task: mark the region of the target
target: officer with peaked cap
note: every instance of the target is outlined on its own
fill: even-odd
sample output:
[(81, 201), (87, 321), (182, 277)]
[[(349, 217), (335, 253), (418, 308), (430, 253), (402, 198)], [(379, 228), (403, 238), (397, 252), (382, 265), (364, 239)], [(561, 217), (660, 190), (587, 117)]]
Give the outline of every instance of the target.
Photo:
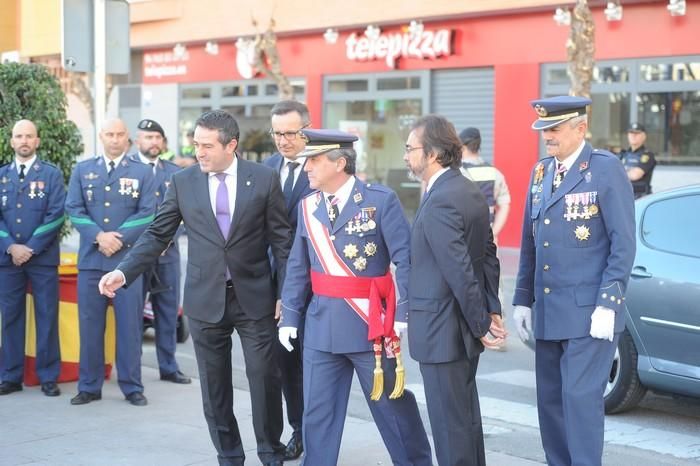
[[(155, 344), (161, 380), (182, 384), (189, 384), (192, 380), (180, 371), (175, 356), (177, 341), (177, 324), (180, 299), (180, 255), (176, 238), (158, 259), (157, 263), (144, 275), (144, 297), (148, 293), (154, 316)], [(156, 204), (157, 208), (162, 203), (172, 175), (182, 169), (175, 164), (160, 158), (164, 145), (165, 132), (158, 122), (150, 119), (142, 119), (138, 125), (138, 131), (135, 143), (139, 152), (130, 156), (131, 160), (142, 163), (150, 167), (154, 178)]]
[(513, 302), (515, 322), (522, 339), (533, 328), (536, 341), (536, 375), (539, 424), (547, 462), (551, 465), (601, 465), (603, 450), (604, 414), (603, 393), (610, 371), (615, 348), (625, 324), (625, 293), (635, 253), (634, 210), (632, 187), (618, 158), (609, 152), (592, 148), (584, 139), (587, 128), (587, 107), (592, 100), (581, 97), (560, 96), (532, 101), (537, 117), (531, 128), (541, 131), (548, 156), (535, 163), (528, 187), (522, 233), (520, 263)]
[[(431, 465), (431, 451), (413, 393), (403, 389), (403, 368), (400, 357), (400, 332), (407, 317), (407, 287), (409, 267), (409, 227), (396, 194), (384, 186), (363, 183), (354, 176), (356, 156), (353, 146), (356, 136), (334, 130), (302, 130), (308, 141), (302, 155), (308, 157), (304, 166), (311, 187), (318, 190), (302, 199), (294, 244), (287, 265), (287, 274), (282, 293), (282, 314), (279, 332), (280, 342), (291, 351), (290, 337), (295, 339), (302, 313), (306, 313), (303, 345), (304, 411), (302, 427), (304, 450), (303, 464), (307, 466), (336, 466), (353, 374), (357, 375), (380, 433), (395, 465)], [(396, 290), (390, 270), (391, 262), (396, 266)], [(307, 296), (311, 291), (314, 295), (307, 309)]]
[(651, 193), (651, 180), (656, 161), (654, 154), (646, 148), (645, 144), (647, 136), (645, 128), (642, 124), (634, 123), (629, 127), (627, 135), (629, 144), (629, 148), (620, 154), (620, 158), (625, 168), (628, 177), (633, 187), (635, 199)]

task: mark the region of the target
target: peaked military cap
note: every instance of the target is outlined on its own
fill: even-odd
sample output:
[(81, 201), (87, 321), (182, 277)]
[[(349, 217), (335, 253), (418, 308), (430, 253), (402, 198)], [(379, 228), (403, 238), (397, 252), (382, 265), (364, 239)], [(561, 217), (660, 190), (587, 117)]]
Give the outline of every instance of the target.
[(336, 130), (324, 129), (303, 129), (302, 132), (307, 141), (305, 149), (299, 156), (310, 157), (323, 154), (332, 150), (341, 149), (353, 149), (353, 142), (358, 140), (358, 137), (352, 134)]
[(645, 129), (645, 128), (642, 124), (638, 123), (632, 123), (628, 129), (628, 132), (646, 132)]
[(532, 123), (532, 129), (541, 130), (551, 128), (578, 116), (586, 115), (586, 106), (593, 102), (589, 99), (584, 97), (570, 96), (555, 96), (555, 97), (533, 100), (531, 103), (539, 118)]
[(139, 122), (137, 128), (140, 130), (150, 132), (157, 132), (161, 134), (161, 136), (165, 137), (164, 131), (160, 124), (153, 120), (149, 119), (144, 119)]

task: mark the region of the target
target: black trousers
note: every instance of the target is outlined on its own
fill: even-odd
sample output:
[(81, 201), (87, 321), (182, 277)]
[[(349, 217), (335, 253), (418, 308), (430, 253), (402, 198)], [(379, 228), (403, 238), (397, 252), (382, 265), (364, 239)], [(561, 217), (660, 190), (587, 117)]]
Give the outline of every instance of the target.
[(282, 459), (285, 447), (279, 440), (283, 429), (280, 373), (275, 357), (275, 346), (277, 342), (277, 328), (273, 315), (257, 320), (251, 319), (240, 306), (233, 288), (228, 288), (225, 314), (220, 322), (213, 324), (189, 318), (200, 378), (204, 412), (212, 440), (217, 451), (219, 464), (236, 466), (243, 465), (245, 457), (237, 421), (233, 409), (232, 360), (232, 333), (236, 329), (241, 339), (250, 390), (253, 426), (257, 443), (258, 456), (263, 463)]
[(475, 379), (479, 357), (436, 364), (419, 363), (424, 383), (427, 407), (439, 466), (485, 466), (484, 439), (478, 395)]

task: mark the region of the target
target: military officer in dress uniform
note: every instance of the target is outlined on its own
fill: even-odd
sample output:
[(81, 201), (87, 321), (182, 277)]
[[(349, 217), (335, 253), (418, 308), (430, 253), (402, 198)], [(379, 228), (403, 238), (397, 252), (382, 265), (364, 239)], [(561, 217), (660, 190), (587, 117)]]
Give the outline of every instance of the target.
[[(180, 299), (180, 255), (176, 238), (159, 258), (156, 265), (143, 277), (144, 302), (146, 293), (150, 293), (150, 301), (154, 316), (154, 323), (156, 351), (161, 380), (182, 384), (189, 384), (192, 380), (180, 371), (175, 356), (177, 341), (177, 321)], [(156, 205), (160, 205), (169, 186), (171, 176), (181, 169), (176, 164), (160, 158), (164, 145), (165, 136), (163, 128), (155, 121), (150, 119), (144, 119), (139, 122), (137, 137), (135, 143), (139, 152), (128, 157), (133, 161), (140, 162), (150, 167), (154, 177)]]
[[(291, 351), (290, 338), (296, 338), (301, 316), (305, 311), (303, 363), (304, 395), (303, 436), (304, 466), (336, 466), (353, 372), (357, 374), (374, 419), (395, 465), (431, 465), (431, 452), (413, 393), (403, 389), (403, 367), (400, 361), (399, 332), (406, 324), (394, 326), (394, 319), (405, 323), (407, 316), (407, 286), (409, 266), (409, 227), (396, 194), (386, 187), (361, 183), (354, 175), (356, 155), (352, 145), (357, 136), (333, 130), (302, 130), (308, 141), (303, 156), (308, 157), (304, 166), (311, 187), (319, 190), (302, 199), (294, 244), (288, 261), (286, 278), (282, 293), (282, 314), (279, 332), (280, 342)], [(398, 305), (390, 268), (392, 261), (395, 265), (399, 299)], [(307, 309), (306, 297), (311, 290), (314, 295)]]
[[(125, 125), (119, 118), (106, 122), (99, 135), (106, 153), (77, 164), (71, 176), (66, 203), (66, 210), (72, 223), (80, 233), (78, 268), (78, 302), (80, 337), (79, 393), (71, 400), (71, 404), (78, 405), (101, 399), (101, 390), (104, 379), (104, 338), (106, 311), (109, 299), (99, 293), (98, 284), (102, 275), (115, 267), (153, 219), (155, 210), (154, 182), (151, 167), (129, 159), (125, 154), (128, 147), (128, 133)], [(119, 386), (129, 402), (137, 407), (147, 405), (141, 381), (141, 349), (143, 322), (143, 304), (142, 283), (139, 279), (127, 289), (120, 290), (112, 300), (116, 323), (116, 362)]]
[(632, 183), (635, 199), (651, 193), (651, 179), (656, 163), (654, 154), (645, 147), (647, 135), (644, 126), (638, 123), (633, 123), (628, 130), (627, 137), (628, 135), (629, 148), (621, 153), (620, 157), (627, 173), (627, 176)]
[(632, 187), (618, 158), (609, 152), (592, 148), (584, 139), (587, 128), (586, 106), (591, 104), (590, 98), (559, 96), (531, 102), (538, 117), (531, 127), (541, 132), (549, 156), (535, 163), (528, 189), (524, 217), (519, 270), (514, 298), (514, 319), (521, 337), (525, 337), (525, 329), (533, 328), (536, 341), (536, 378), (539, 421), (543, 446), (548, 465), (601, 465), (604, 433), (604, 389), (609, 376), (615, 348), (625, 325), (625, 292), (635, 255), (634, 210)]
[(42, 392), (48, 396), (58, 396), (60, 391), (56, 383), (60, 368), (60, 353), (58, 333), (58, 290), (59, 234), (64, 221), (65, 188), (61, 171), (55, 166), (38, 158), (36, 152), (40, 142), (35, 124), (28, 120), (20, 120), (14, 125), (10, 143), (15, 152), (15, 158), (13, 162), (0, 168), (0, 245), (2, 252), (0, 259), (0, 310), (2, 314), (2, 355), (3, 365), (0, 374), (0, 396), (22, 390), (25, 357), (26, 291), (27, 283), (31, 282), (36, 326), (36, 372), (40, 381)]

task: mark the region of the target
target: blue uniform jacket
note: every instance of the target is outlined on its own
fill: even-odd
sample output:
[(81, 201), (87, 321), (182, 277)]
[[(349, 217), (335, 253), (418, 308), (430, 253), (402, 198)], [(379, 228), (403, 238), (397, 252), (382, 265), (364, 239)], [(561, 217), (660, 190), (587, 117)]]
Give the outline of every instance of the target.
[(592, 313), (596, 306), (604, 306), (616, 311), (615, 332), (624, 330), (625, 293), (635, 254), (634, 209), (632, 187), (618, 158), (606, 151), (593, 150), (587, 142), (583, 150), (553, 195), (552, 184), (556, 162), (552, 156), (541, 160), (534, 167), (525, 206), (519, 270), (513, 304), (533, 307), (533, 327), (535, 338), (549, 340), (580, 338), (589, 335)]
[[(153, 219), (155, 210), (154, 178), (150, 166), (129, 159), (125, 156), (110, 176), (107, 172), (103, 156), (99, 156), (76, 164), (70, 179), (66, 204), (66, 210), (72, 223), (78, 230), (80, 234), (78, 269), (109, 271), (115, 269), (126, 253)], [(116, 231), (122, 234), (123, 248), (111, 257), (107, 257), (100, 253), (96, 241), (97, 234), (103, 231)]]
[(0, 266), (12, 265), (12, 258), (6, 251), (12, 244), (24, 244), (35, 252), (26, 265), (58, 266), (59, 262), (59, 234), (64, 221), (64, 203), (66, 194), (61, 171), (55, 166), (37, 158), (27, 173), (23, 182), (19, 181), (17, 169), (14, 162), (0, 168), (0, 247), (2, 251), (0, 258)]
[[(313, 215), (328, 228), (337, 253), (357, 276), (382, 276), (388, 271), (391, 263), (395, 264), (396, 293), (398, 301), (395, 319), (406, 322), (408, 309), (407, 292), (409, 265), (410, 229), (397, 196), (391, 189), (380, 185), (365, 184), (356, 179), (352, 193), (332, 228), (321, 193), (311, 193), (319, 199)], [(282, 293), (282, 313), (281, 326), (298, 327), (302, 313), (306, 310), (305, 321), (304, 346), (321, 351), (336, 353), (348, 353), (368, 351), (372, 350), (372, 342), (368, 340), (368, 326), (343, 299), (313, 295), (311, 302), (306, 309), (306, 297), (311, 290), (310, 271), (323, 272), (323, 268), (311, 244), (303, 218), (302, 206), (300, 204), (299, 217), (294, 243), (287, 263), (286, 278)], [(374, 228), (363, 230), (361, 224), (375, 224)]]
[[(181, 167), (167, 160), (158, 159), (156, 169), (154, 182), (156, 210), (159, 208), (164, 199), (165, 194), (170, 185), (172, 175), (181, 170)], [(178, 244), (178, 239), (179, 235), (176, 235), (170, 245), (158, 259), (159, 264), (179, 263), (180, 259)], [(138, 163), (142, 163), (138, 154), (130, 154), (129, 158)], [(146, 165), (151, 169), (150, 165)]]

